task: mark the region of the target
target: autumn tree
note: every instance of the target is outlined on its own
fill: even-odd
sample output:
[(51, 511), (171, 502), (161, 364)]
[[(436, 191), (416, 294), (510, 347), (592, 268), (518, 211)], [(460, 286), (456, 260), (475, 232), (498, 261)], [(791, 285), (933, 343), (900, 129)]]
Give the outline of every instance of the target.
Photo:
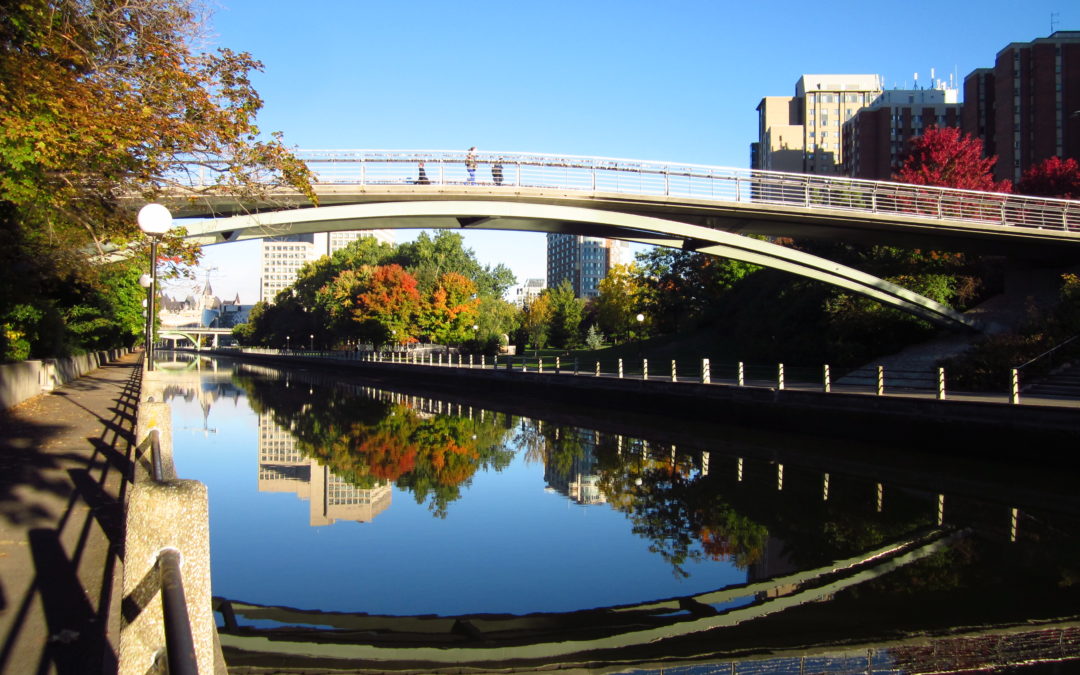
[(366, 337), (377, 343), (385, 341), (403, 344), (416, 340), (416, 318), (422, 303), (416, 280), (399, 265), (392, 264), (363, 269), (363, 274), (370, 274), (367, 283), (360, 285), (364, 289), (356, 296), (353, 319), (368, 330)]
[(616, 339), (629, 339), (630, 332), (636, 322), (635, 316), (642, 308), (643, 290), (636, 266), (632, 265), (616, 265), (609, 269), (608, 273), (598, 284), (599, 293), (594, 302), (597, 321), (601, 330)]
[(457, 272), (450, 272), (440, 276), (436, 282), (436, 286), (429, 299), (422, 306), (418, 322), (422, 331), (435, 342), (442, 344), (460, 344), (474, 336), (473, 326), (477, 324), (480, 301), (476, 293), (476, 285), (470, 280)]
[(550, 298), (547, 293), (542, 293), (525, 306), (522, 313), (518, 342), (523, 350), (527, 341), (536, 349), (541, 349), (545, 347), (548, 341), (552, 309)]
[(1054, 156), (1030, 167), (1024, 174), (1015, 187), (1016, 192), (1027, 195), (1073, 199), (1080, 199), (1080, 164), (1073, 158), (1062, 159)]
[(901, 168), (893, 177), (896, 181), (910, 184), (945, 187), (993, 192), (1011, 192), (1011, 185), (1009, 181), (996, 182), (992, 173), (997, 157), (983, 157), (983, 144), (980, 138), (963, 135), (959, 129), (951, 127), (930, 127), (922, 135), (912, 139), (910, 150)]
[(140, 237), (126, 198), (160, 198), (164, 190), (182, 186), (193, 172), (199, 172), (209, 185), (237, 194), (265, 194), (271, 188), (285, 184), (314, 198), (307, 168), (287, 150), (277, 135), (262, 139), (254, 121), (262, 102), (251, 85), (248, 73), (262, 66), (248, 54), (223, 49), (208, 54), (194, 49), (206, 16), (193, 0), (143, 0), (87, 2), (76, 0), (36, 0), (4, 3), (0, 25), (0, 325), (0, 357), (5, 356), (4, 337), (11, 331), (26, 331), (31, 328), (13, 314), (20, 304), (37, 308), (39, 314), (64, 314), (62, 295), (73, 285), (105, 286), (88, 253), (126, 244)]

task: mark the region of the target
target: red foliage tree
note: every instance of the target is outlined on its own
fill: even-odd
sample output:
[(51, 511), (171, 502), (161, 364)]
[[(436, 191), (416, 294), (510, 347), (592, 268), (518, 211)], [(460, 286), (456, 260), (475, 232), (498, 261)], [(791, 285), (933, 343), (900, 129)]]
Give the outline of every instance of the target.
[(403, 343), (413, 340), (414, 324), (421, 302), (416, 280), (398, 264), (372, 267), (366, 290), (357, 296), (353, 314), (356, 321), (360, 322), (372, 320), (380, 322), (394, 336), (393, 341)]
[(1026, 171), (1021, 179), (1016, 185), (1016, 192), (1028, 195), (1051, 197), (1058, 197), (1068, 199), (1080, 198), (1080, 166), (1075, 159), (1067, 158), (1063, 160), (1055, 156), (1031, 167)]
[(981, 139), (963, 135), (958, 129), (950, 127), (929, 127), (923, 135), (912, 139), (910, 151), (902, 167), (892, 178), (897, 181), (911, 184), (996, 192), (1011, 192), (1010, 181), (995, 182), (992, 172), (997, 157), (983, 157), (983, 145)]

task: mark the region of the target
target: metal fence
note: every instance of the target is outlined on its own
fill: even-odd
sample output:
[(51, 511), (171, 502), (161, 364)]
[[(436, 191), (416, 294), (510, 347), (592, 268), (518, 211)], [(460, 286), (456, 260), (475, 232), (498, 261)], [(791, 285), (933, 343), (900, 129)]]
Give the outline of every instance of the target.
[[(1080, 202), (1074, 201), (814, 175), (626, 159), (505, 152), (477, 152), (471, 160), (467, 152), (420, 150), (302, 150), (297, 152), (313, 172), (319, 185), (395, 185), (425, 188), (444, 186), (472, 186), (487, 190), (512, 190), (526, 188), (557, 189), (604, 194), (624, 194), (847, 211), (954, 222), (1042, 229), (1080, 233)], [(215, 173), (205, 168), (192, 172), (186, 179), (197, 186), (209, 186)]]

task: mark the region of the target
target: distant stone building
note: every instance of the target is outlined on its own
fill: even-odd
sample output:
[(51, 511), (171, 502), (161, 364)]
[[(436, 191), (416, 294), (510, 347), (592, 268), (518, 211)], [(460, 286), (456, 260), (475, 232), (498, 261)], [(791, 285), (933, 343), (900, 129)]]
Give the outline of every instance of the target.
[(175, 299), (166, 294), (161, 297), (159, 318), (162, 328), (229, 328), (246, 322), (251, 305), (242, 305), (238, 294), (233, 300), (221, 300), (214, 293), (208, 280), (200, 290), (181, 300)]
[(542, 278), (531, 278), (525, 280), (525, 282), (516, 289), (515, 299), (515, 303), (523, 308), (527, 306), (541, 294), (546, 287), (546, 280)]

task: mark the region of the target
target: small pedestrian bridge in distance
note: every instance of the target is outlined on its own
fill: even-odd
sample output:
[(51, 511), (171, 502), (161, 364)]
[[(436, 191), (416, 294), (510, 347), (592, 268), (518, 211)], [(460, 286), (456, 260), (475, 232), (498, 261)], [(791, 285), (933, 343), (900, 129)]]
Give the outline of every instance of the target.
[(204, 244), (304, 233), (362, 229), (465, 228), (580, 234), (691, 250), (776, 268), (842, 287), (948, 327), (977, 328), (973, 320), (946, 306), (871, 275), (807, 253), (748, 236), (814, 238), (957, 251), (991, 252), (1068, 262), (1080, 260), (1080, 202), (810, 175), (621, 159), (492, 152), (475, 154), (475, 164), (465, 152), (364, 150), (298, 151), (315, 175), (320, 207), (311, 207), (304, 196), (292, 190), (274, 190), (265, 198), (243, 198), (212, 183), (205, 167), (178, 177), (171, 207), (176, 217), (198, 219), (187, 223), (188, 239)]

